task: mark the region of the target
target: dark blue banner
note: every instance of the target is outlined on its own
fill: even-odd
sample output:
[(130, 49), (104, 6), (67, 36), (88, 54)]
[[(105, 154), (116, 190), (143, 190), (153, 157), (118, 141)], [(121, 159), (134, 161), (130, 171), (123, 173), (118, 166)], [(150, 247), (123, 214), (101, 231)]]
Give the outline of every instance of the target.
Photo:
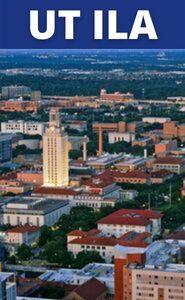
[(40, 49), (48, 48), (65, 49), (92, 49), (99, 48), (103, 49), (107, 48), (132, 49), (185, 49), (185, 0), (94, 0), (0, 0), (0, 48), (8, 49), (12, 48), (17, 49), (31, 49), (35, 48)]

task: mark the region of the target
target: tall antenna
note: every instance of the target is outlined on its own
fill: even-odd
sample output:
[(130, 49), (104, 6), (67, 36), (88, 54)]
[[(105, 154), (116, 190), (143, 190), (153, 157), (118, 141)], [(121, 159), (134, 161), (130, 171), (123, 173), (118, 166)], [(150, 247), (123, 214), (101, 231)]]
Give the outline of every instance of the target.
[(172, 205), (172, 185), (170, 182), (169, 191), (169, 198), (170, 208)]
[(151, 207), (151, 194), (149, 192), (148, 197), (148, 208), (150, 211)]
[(142, 88), (142, 100), (145, 100), (145, 88)]

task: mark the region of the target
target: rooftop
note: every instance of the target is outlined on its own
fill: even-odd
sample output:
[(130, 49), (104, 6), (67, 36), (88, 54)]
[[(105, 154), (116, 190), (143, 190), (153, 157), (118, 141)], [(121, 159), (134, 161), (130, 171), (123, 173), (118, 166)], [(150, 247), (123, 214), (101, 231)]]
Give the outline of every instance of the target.
[(163, 178), (170, 175), (173, 175), (173, 173), (168, 170), (157, 170), (159, 171), (155, 171), (151, 173), (151, 177), (154, 178)]
[(149, 244), (149, 243), (148, 239), (151, 238), (151, 233), (146, 232), (142, 233), (140, 233), (133, 231), (131, 231), (124, 234), (124, 235), (119, 238), (119, 245), (121, 245), (127, 247), (131, 247), (146, 248)]
[(82, 237), (75, 239), (68, 243), (71, 244), (79, 244), (92, 245), (109, 246), (115, 246), (117, 244), (117, 240), (115, 238), (105, 237)]
[(164, 264), (172, 262), (172, 257), (180, 252), (180, 247), (178, 243), (171, 243), (166, 241), (160, 240), (162, 241), (156, 241), (149, 245), (146, 252), (146, 265), (153, 265), (157, 267), (157, 266), (164, 265)]
[(149, 210), (129, 209), (121, 209), (117, 211), (104, 218), (101, 219), (96, 223), (101, 224), (110, 224), (127, 225), (146, 226), (150, 224), (152, 219), (158, 219), (162, 217), (162, 214)]
[(44, 198), (32, 197), (15, 197), (7, 203), (3, 208), (4, 213), (5, 212), (18, 212), (27, 213), (42, 214), (46, 214), (51, 212), (64, 206), (68, 205), (68, 201), (62, 200), (56, 200)]
[(33, 194), (44, 195), (69, 195), (73, 196), (78, 194), (78, 192), (72, 189), (62, 188), (54, 188), (39, 186), (41, 187), (35, 187), (34, 191), (33, 189)]
[(115, 172), (115, 174), (113, 176), (117, 178), (133, 178), (148, 179), (150, 178), (150, 174), (149, 174), (145, 172), (140, 170), (136, 170), (134, 171), (129, 171), (125, 173), (121, 172)]
[(113, 182), (111, 177), (100, 175), (101, 176), (94, 177), (90, 179), (85, 180), (83, 181), (83, 185), (84, 185), (90, 188), (104, 188), (110, 185), (114, 184), (114, 182)]
[(124, 159), (124, 154), (122, 153), (116, 154), (112, 154), (106, 153), (104, 154), (100, 157), (90, 157), (87, 162), (87, 165), (91, 165), (98, 164), (102, 165), (112, 163), (122, 159), (123, 157)]
[(114, 265), (112, 264), (107, 264), (91, 263), (93, 264), (89, 264), (80, 270), (77, 271), (76, 275), (86, 277), (90, 276), (98, 278), (110, 278), (114, 276)]
[(14, 278), (15, 274), (13, 273), (4, 272), (0, 272), (0, 279), (1, 283), (3, 281), (5, 281), (11, 278)]
[(38, 226), (32, 226), (28, 224), (27, 224), (23, 226), (18, 226), (13, 228), (6, 231), (6, 233), (24, 233), (28, 232), (29, 233), (36, 232), (40, 229), (39, 228)]
[(105, 279), (109, 278), (113, 280), (114, 276), (114, 265), (112, 264), (92, 263), (87, 265), (84, 268), (80, 269), (62, 269), (62, 268), (56, 271), (51, 270), (47, 271), (39, 277), (41, 280), (45, 280), (55, 282), (55, 281), (59, 282), (61, 281), (65, 283), (72, 284), (73, 284), (77, 276), (78, 277), (84, 277), (88, 279), (94, 277), (98, 279), (103, 278)]
[(107, 288), (105, 285), (95, 278), (92, 278), (90, 279), (72, 291), (73, 292), (79, 295), (82, 299), (87, 300), (95, 300), (103, 294), (107, 292), (108, 289)]
[(136, 165), (146, 161), (147, 160), (143, 157), (137, 157), (133, 158), (134, 157), (125, 159), (124, 160), (117, 163), (116, 162), (116, 166), (123, 166), (132, 165)]
[(68, 243), (71, 244), (76, 244), (83, 245), (81, 244), (90, 245), (110, 246), (114, 247), (118, 244), (127, 247), (131, 247), (146, 248), (149, 244), (149, 240), (148, 240), (151, 236), (151, 234), (147, 232), (141, 233), (140, 233), (133, 231), (128, 232), (119, 238), (118, 239), (113, 236), (111, 238), (109, 235), (109, 237), (104, 234), (99, 230), (95, 229), (91, 230), (87, 232), (81, 231), (73, 231), (68, 234), (68, 236), (74, 236), (75, 238)]
[(169, 236), (169, 239), (176, 240), (183, 240), (185, 243), (185, 230), (180, 230), (182, 231), (178, 231), (173, 233)]
[(170, 156), (168, 157), (161, 157), (157, 158), (156, 162), (154, 163), (157, 164), (174, 164), (178, 165), (183, 163), (185, 161), (181, 158)]

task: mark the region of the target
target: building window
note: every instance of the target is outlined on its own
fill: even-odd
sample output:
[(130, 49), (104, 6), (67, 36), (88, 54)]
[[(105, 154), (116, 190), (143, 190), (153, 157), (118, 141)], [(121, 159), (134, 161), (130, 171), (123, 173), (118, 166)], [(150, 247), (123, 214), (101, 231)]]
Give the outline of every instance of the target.
[(17, 217), (17, 225), (21, 224), (20, 223), (20, 217)]

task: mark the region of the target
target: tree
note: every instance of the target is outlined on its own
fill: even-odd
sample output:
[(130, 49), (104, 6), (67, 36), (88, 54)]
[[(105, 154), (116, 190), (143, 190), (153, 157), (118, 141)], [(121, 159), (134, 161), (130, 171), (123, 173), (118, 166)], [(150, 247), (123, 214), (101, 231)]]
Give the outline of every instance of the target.
[(29, 246), (25, 244), (23, 244), (19, 246), (17, 250), (17, 257), (21, 260), (27, 260), (31, 258), (32, 254), (31, 250)]
[(73, 268), (81, 269), (82, 268), (86, 265), (90, 263), (104, 263), (105, 261), (100, 255), (97, 251), (89, 251), (87, 252), (83, 251), (78, 253), (75, 260), (73, 264)]
[(16, 264), (16, 260), (17, 261), (15, 256), (13, 255), (11, 256), (7, 259), (7, 260), (9, 264)]
[(73, 258), (73, 257), (71, 253), (67, 251), (67, 250), (64, 244), (62, 243), (65, 243), (61, 240), (59, 239), (57, 240), (51, 241), (46, 244), (44, 251), (42, 255), (48, 262), (58, 264), (63, 267), (67, 267), (72, 264)]
[(95, 227), (96, 225), (96, 220), (97, 222), (96, 216), (93, 209), (83, 206), (79, 207), (76, 207), (71, 209), (70, 215), (63, 215), (60, 219), (57, 224), (61, 230), (62, 229), (65, 233), (67, 233), (75, 229), (79, 229), (80, 228), (83, 230), (89, 230)]
[(82, 157), (82, 151), (80, 150), (70, 150), (69, 153), (69, 158), (74, 159), (74, 160), (80, 158), (78, 157)]
[(183, 198), (180, 203), (166, 210), (164, 215), (162, 219), (162, 222), (163, 228), (173, 230), (177, 228), (185, 222), (185, 212), (184, 208), (185, 202)]
[(56, 286), (52, 286), (51, 284), (47, 283), (47, 285), (42, 286), (39, 291), (39, 294), (44, 298), (58, 299), (63, 299), (63, 298), (65, 294), (65, 292), (64, 287)]
[(51, 228), (50, 228), (45, 225), (41, 227), (39, 240), (38, 243), (39, 246), (43, 246), (45, 245), (47, 241), (51, 240), (52, 236), (52, 232)]

